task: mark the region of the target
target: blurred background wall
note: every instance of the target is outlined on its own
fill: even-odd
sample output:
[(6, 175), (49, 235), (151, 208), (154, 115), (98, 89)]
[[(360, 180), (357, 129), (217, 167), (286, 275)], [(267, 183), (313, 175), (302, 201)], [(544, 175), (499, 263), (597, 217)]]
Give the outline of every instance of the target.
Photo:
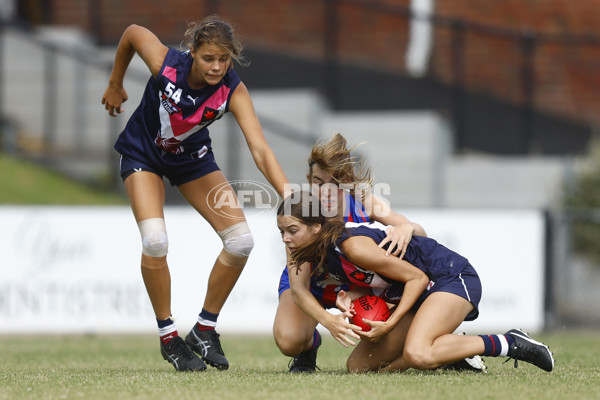
[[(600, 78), (596, 72), (600, 54), (597, 32), (600, 18), (595, 0), (511, 1), (426, 0), (338, 1), (310, 0), (221, 1), (209, 0), (191, 2), (182, 0), (169, 2), (167, 12), (162, 1), (94, 1), (57, 0), (39, 2), (38, 10), (29, 15), (46, 14), (45, 22), (57, 26), (76, 26), (89, 35), (97, 45), (115, 45), (127, 24), (135, 23), (147, 26), (167, 43), (179, 44), (187, 22), (198, 20), (211, 13), (217, 13), (235, 24), (249, 50), (280, 56), (288, 56), (308, 62), (341, 64), (393, 75), (397, 90), (383, 89), (383, 101), (371, 102), (355, 92), (371, 85), (368, 79), (336, 78), (336, 69), (324, 68), (320, 74), (308, 73), (303, 66), (273, 63), (267, 75), (258, 54), (251, 53), (258, 66), (248, 69), (248, 80), (253, 87), (316, 86), (328, 95), (328, 100), (338, 107), (358, 109), (412, 109), (435, 108), (443, 112), (452, 107), (444, 95), (456, 100), (451, 87), (459, 86), (474, 98), (458, 99), (463, 108), (474, 107), (484, 99), (505, 110), (490, 111), (488, 118), (472, 116), (462, 121), (454, 121), (466, 132), (460, 132), (461, 146), (499, 153), (521, 152), (529, 149), (545, 153), (582, 150), (591, 125), (600, 121), (597, 108), (600, 103), (600, 95), (597, 90)], [(566, 140), (558, 132), (576, 131), (583, 137)], [(525, 107), (532, 115), (522, 115), (511, 107)], [(399, 77), (422, 78), (416, 81), (400, 82)], [(495, 128), (489, 118), (494, 118), (503, 124)], [(502, 128), (503, 140), (493, 140)], [(479, 104), (482, 113), (492, 107)], [(506, 122), (500, 113), (515, 120)]]
[[(157, 34), (166, 45), (179, 46), (188, 22), (199, 20), (215, 13), (232, 23), (244, 42), (250, 67), (235, 67), (249, 88), (268, 139), (291, 182), (305, 182), (307, 152), (314, 141), (340, 131), (353, 144), (366, 142), (357, 150), (368, 159), (377, 180), (393, 188), (386, 196), (394, 208), (410, 216), (410, 208), (463, 209), (537, 209), (546, 214), (545, 307), (548, 327), (566, 324), (600, 326), (597, 289), (600, 279), (598, 263), (573, 243), (573, 227), (580, 222), (597, 224), (596, 204), (586, 204), (574, 211), (565, 199), (579, 185), (581, 171), (590, 170), (600, 116), (600, 14), (595, 0), (522, 0), (435, 0), (275, 0), (255, 1), (233, 0), (166, 1), (106, 0), (5, 0), (1, 3), (0, 80), (1, 151), (34, 161), (90, 185), (121, 191), (112, 143), (138, 102), (149, 73), (139, 58), (134, 58), (124, 84), (131, 98), (119, 119), (108, 118), (100, 103), (120, 35), (130, 23), (142, 24)], [(228, 117), (210, 130), (218, 160), (229, 179), (264, 180), (253, 166), (235, 122)], [(177, 191), (169, 190), (167, 200), (170, 205), (183, 202)], [(497, 245), (509, 249), (511, 238)]]

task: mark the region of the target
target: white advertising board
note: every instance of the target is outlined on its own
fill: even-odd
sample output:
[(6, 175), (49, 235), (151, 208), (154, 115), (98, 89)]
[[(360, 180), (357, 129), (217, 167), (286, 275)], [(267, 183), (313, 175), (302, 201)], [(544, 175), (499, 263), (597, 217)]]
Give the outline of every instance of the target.
[[(0, 264), (0, 333), (40, 333), (156, 332), (156, 325), (140, 274), (141, 239), (129, 207), (0, 206), (0, 244), (3, 258)], [(422, 224), (430, 236), (469, 259), (480, 275), (484, 287), (479, 320), (462, 324), (461, 329), (470, 333), (495, 333), (518, 327), (534, 332), (543, 329), (544, 252), (544, 226), (542, 212), (527, 210), (424, 210), (402, 210), (409, 218)], [(255, 238), (255, 248), (245, 269), (219, 317), (219, 332), (270, 333), (277, 305), (277, 289), (280, 275), (285, 262), (284, 251), (273, 213), (245, 211)], [(172, 308), (180, 332), (190, 329), (202, 307), (209, 273), (221, 247), (220, 240), (203, 218), (189, 207), (166, 207), (165, 214), (169, 239), (169, 261), (172, 283)]]

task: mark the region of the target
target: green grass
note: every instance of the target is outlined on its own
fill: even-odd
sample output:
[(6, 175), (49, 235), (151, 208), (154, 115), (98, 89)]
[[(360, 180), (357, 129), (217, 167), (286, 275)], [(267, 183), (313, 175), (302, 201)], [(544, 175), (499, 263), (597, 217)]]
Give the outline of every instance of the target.
[(125, 196), (94, 189), (84, 186), (66, 178), (60, 174), (44, 168), (38, 165), (0, 153), (0, 172), (2, 176), (0, 180), (0, 204), (29, 204), (33, 205), (46, 204), (62, 204), (69, 205), (76, 204), (87, 205), (126, 204), (127, 200)]
[(548, 344), (554, 352), (557, 361), (554, 372), (548, 373), (523, 362), (515, 370), (512, 361), (502, 364), (503, 359), (486, 358), (490, 372), (485, 375), (466, 372), (408, 370), (402, 373), (351, 375), (344, 371), (345, 360), (349, 352), (327, 336), (319, 352), (318, 364), (322, 371), (310, 375), (288, 374), (287, 369), (288, 358), (281, 355), (270, 336), (222, 335), (222, 343), (231, 364), (229, 371), (218, 371), (211, 368), (203, 373), (178, 373), (159, 355), (157, 338), (153, 336), (114, 335), (80, 336), (0, 336), (0, 399), (176, 399), (187, 398), (216, 399), (431, 399), (600, 399), (600, 333), (562, 333), (535, 335)]
[[(527, 399), (600, 399), (600, 333), (560, 332), (536, 337), (546, 342), (554, 352), (557, 361), (555, 371), (547, 373), (523, 362), (514, 370), (512, 362), (503, 364), (503, 359), (486, 358), (490, 372), (486, 375), (445, 371), (407, 371), (403, 373), (350, 375), (345, 372), (344, 365), (349, 352), (327, 336), (319, 352), (318, 364), (322, 371), (311, 375), (292, 375), (287, 372), (288, 358), (281, 355), (270, 336), (250, 336), (222, 335), (222, 342), (232, 366), (228, 371), (208, 370), (202, 373), (178, 373), (159, 355), (157, 338), (153, 336), (112, 335), (90, 336), (0, 336), (0, 400), (39, 399), (183, 399), (308, 399), (312, 400), (415, 399), (439, 400), (500, 399), (504, 400)], [(0, 204), (125, 204), (126, 198), (84, 187), (34, 164), (0, 154)]]

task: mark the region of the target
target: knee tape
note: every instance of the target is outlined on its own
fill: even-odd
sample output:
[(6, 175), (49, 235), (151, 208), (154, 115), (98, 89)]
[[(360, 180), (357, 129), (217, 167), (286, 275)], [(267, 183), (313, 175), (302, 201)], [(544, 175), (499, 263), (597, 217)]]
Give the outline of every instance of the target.
[(168, 249), (168, 238), (166, 230), (165, 222), (163, 218), (151, 218), (139, 222), (138, 227), (140, 231), (142, 239), (142, 254), (152, 257), (162, 257), (167, 255)]
[[(243, 259), (243, 264), (245, 264), (245, 259), (249, 256), (254, 245), (253, 237), (248, 225), (245, 221), (229, 227), (222, 231), (217, 232), (223, 243), (224, 248), (219, 257), (224, 264), (232, 266), (239, 264)], [(229, 255), (233, 257), (228, 257)]]

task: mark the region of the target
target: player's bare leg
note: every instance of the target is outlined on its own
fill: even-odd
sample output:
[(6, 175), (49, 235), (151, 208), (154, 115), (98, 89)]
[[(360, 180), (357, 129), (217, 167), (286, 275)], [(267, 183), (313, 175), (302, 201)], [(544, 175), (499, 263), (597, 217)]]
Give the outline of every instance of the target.
[[(142, 254), (141, 269), (143, 280), (156, 316), (161, 338), (160, 348), (163, 358), (171, 363), (179, 371), (202, 371), (206, 369), (205, 363), (189, 349), (182, 338), (178, 336), (174, 321), (171, 317), (171, 279), (165, 255), (157, 256)], [(152, 172), (140, 171), (132, 174), (125, 179), (124, 183), (138, 227), (150, 221), (164, 228), (164, 217), (163, 210), (165, 190), (162, 178)], [(165, 254), (168, 242), (164, 231), (163, 249)], [(140, 228), (141, 232), (145, 230)]]
[(401, 370), (409, 368), (405, 364), (402, 357), (407, 333), (415, 314), (412, 311), (407, 313), (389, 333), (378, 342), (372, 342), (364, 340), (360, 341), (350, 355), (347, 361), (347, 368), (349, 372), (362, 372), (388, 370), (393, 363), (393, 370)]
[[(136, 222), (142, 221), (154, 218), (164, 218), (163, 210), (165, 191), (162, 178), (152, 172), (140, 171), (132, 174), (125, 180), (124, 184)], [(165, 319), (171, 316), (171, 280), (166, 257), (150, 257), (143, 254), (141, 261), (142, 276), (157, 319)]]
[(411, 368), (420, 369), (433, 369), (469, 357), (483, 353), (484, 349), (483, 340), (477, 336), (465, 336), (452, 334), (473, 309), (473, 305), (467, 300), (451, 293), (438, 292), (431, 294), (418, 309), (408, 332), (403, 355), (405, 360)]
[(496, 357), (504, 356), (530, 363), (549, 372), (554, 368), (554, 360), (552, 354), (547, 346), (530, 338), (527, 334), (517, 329), (512, 329), (502, 335), (495, 334), (491, 335), (467, 336), (452, 334), (459, 325), (472, 309), (471, 303), (461, 297), (448, 293), (439, 292), (433, 294), (421, 305), (409, 330), (405, 347), (404, 356), (412, 368), (421, 369), (431, 369), (477, 355)]
[[(220, 204), (218, 211), (215, 204), (210, 204), (215, 200), (207, 196), (210, 190), (218, 186), (226, 184), (227, 180), (221, 171), (215, 171), (194, 181), (179, 186), (179, 190), (186, 199), (209, 223), (216, 232), (222, 231), (233, 225), (246, 221), (242, 208), (234, 207), (227, 203)], [(229, 264), (236, 265), (225, 265), (220, 256), (214, 263), (209, 279), (207, 292), (204, 304), (204, 308), (213, 313), (219, 313), (238, 279), (248, 258), (231, 256)], [(224, 190), (231, 191), (227, 198), (237, 198), (231, 187), (227, 186)]]
[[(225, 265), (217, 259), (214, 264), (209, 277), (206, 297), (203, 307), (207, 310), (214, 313), (219, 313), (242, 272), (242, 267), (232, 267)], [(248, 258), (239, 261), (245, 264)]]
[(224, 247), (214, 264), (209, 277), (206, 295), (202, 311), (199, 316), (198, 322), (192, 329), (186, 338), (188, 345), (201, 355), (208, 364), (220, 369), (227, 369), (229, 365), (222, 350), (218, 334), (215, 330), (217, 317), (236, 283), (247, 261), (252, 246), (251, 237), (242, 209), (235, 204), (223, 203), (217, 207), (215, 203), (219, 200), (207, 195), (214, 187), (220, 187), (220, 193), (228, 199), (238, 199), (221, 171), (215, 171), (198, 179), (179, 186), (179, 190), (189, 203), (199, 212), (226, 243), (222, 235), (232, 229), (241, 229), (240, 234), (250, 241), (244, 249), (248, 253), (244, 255), (234, 254)]
[(279, 301), (273, 327), (273, 333), (275, 341), (282, 354), (289, 357), (295, 357), (301, 353), (310, 349), (313, 344), (313, 337), (317, 322), (301, 310), (295, 303), (291, 294), (291, 290), (287, 289), (279, 296)]
[(317, 369), (316, 362), (318, 350), (322, 341), (321, 335), (316, 328), (318, 322), (306, 314), (295, 304), (290, 289), (286, 289), (279, 297), (279, 302), (274, 322), (273, 332), (276, 343), (282, 354), (293, 358), (289, 364), (289, 371), (293, 373), (308, 373), (313, 372)]
[(157, 319), (162, 320), (171, 317), (171, 281), (170, 274), (166, 260), (166, 256), (162, 257), (152, 257), (142, 254), (141, 271), (144, 283), (152, 305)]

